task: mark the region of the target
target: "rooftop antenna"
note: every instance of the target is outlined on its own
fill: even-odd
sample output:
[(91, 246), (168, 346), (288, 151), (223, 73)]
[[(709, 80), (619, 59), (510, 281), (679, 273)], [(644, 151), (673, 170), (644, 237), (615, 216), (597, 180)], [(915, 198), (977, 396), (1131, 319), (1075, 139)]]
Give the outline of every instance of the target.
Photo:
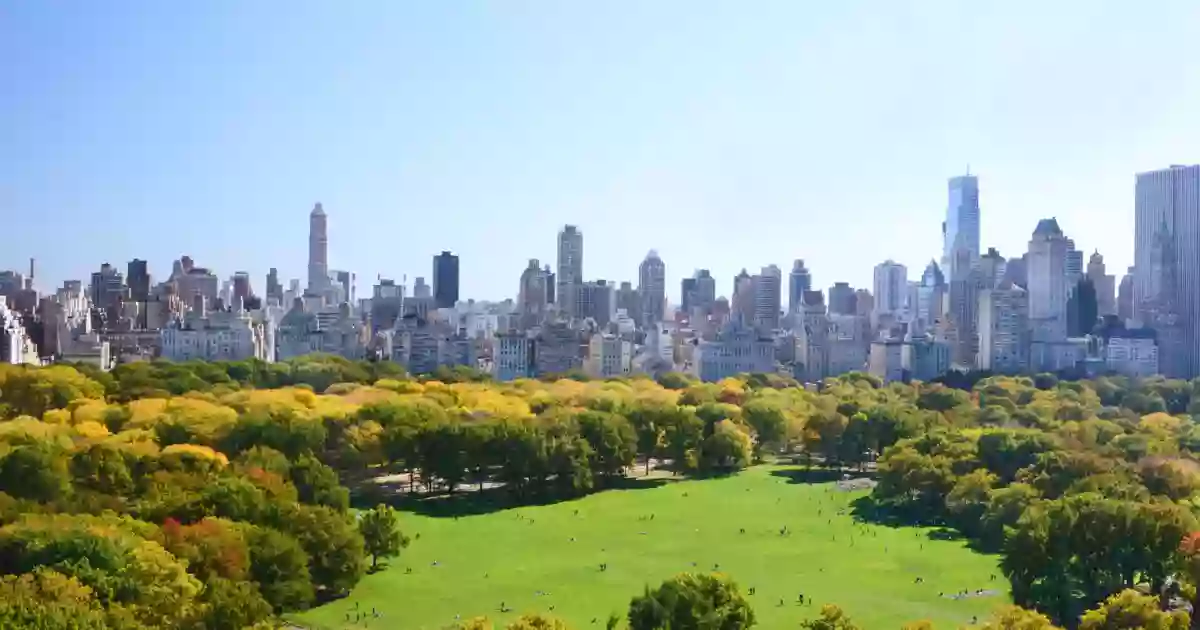
[(971, 164), (967, 163), (966, 170), (966, 175), (969, 176), (970, 174), (970, 165)]

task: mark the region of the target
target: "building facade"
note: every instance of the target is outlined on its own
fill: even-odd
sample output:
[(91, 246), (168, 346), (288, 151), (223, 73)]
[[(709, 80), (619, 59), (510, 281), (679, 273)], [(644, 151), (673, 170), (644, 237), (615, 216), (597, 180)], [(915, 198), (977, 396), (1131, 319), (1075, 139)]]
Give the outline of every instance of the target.
[(700, 340), (695, 348), (694, 359), (694, 374), (704, 382), (714, 382), (743, 373), (775, 373), (774, 344), (770, 337), (762, 335), (757, 329), (734, 320), (719, 332), (714, 340)]
[(433, 292), (437, 308), (452, 308), (459, 301), (459, 257), (448, 251), (443, 251), (433, 258)]
[(559, 309), (569, 317), (575, 317), (577, 311), (575, 300), (577, 294), (576, 285), (583, 282), (583, 236), (576, 226), (566, 224), (558, 236), (557, 266), (556, 277), (557, 286), (556, 291)]
[(989, 370), (1000, 373), (1022, 373), (1029, 369), (1029, 325), (1027, 292), (1010, 281), (1004, 281), (994, 289), (986, 289), (981, 292), (979, 300), (979, 349), (976, 366), (980, 370)]
[(1170, 377), (1190, 378), (1200, 375), (1200, 165), (1175, 165), (1168, 168), (1137, 175), (1135, 187), (1135, 242), (1133, 296), (1134, 319), (1159, 331), (1160, 367)]
[(666, 301), (666, 294), (665, 265), (655, 250), (651, 250), (639, 267), (639, 280), (638, 291), (642, 301), (642, 315), (644, 323), (648, 326), (663, 321)]

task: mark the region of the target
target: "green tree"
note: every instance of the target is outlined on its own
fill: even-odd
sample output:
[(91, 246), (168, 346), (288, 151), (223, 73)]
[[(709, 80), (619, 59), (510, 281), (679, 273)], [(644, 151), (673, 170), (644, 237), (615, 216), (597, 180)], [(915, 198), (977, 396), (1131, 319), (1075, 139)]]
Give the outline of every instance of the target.
[(254, 583), (242, 581), (235, 581), (219, 577), (215, 577), (206, 582), (202, 598), (203, 610), (201, 618), (204, 630), (243, 630), (267, 619), (272, 615), (272, 607), (262, 596)]
[(293, 462), (290, 472), (291, 479), (297, 490), (300, 501), (311, 504), (327, 506), (344, 513), (349, 507), (349, 491), (341, 485), (337, 472), (311, 455), (302, 455)]
[(746, 468), (751, 462), (752, 454), (752, 441), (749, 435), (738, 425), (729, 420), (722, 420), (715, 425), (712, 434), (705, 439), (701, 447), (701, 466), (704, 470), (726, 473)]
[(298, 541), (290, 536), (273, 529), (262, 527), (247, 527), (246, 534), (250, 555), (250, 577), (258, 586), (264, 599), (278, 612), (301, 610), (307, 608), (314, 599), (314, 590), (310, 575), (307, 556)]
[(396, 556), (409, 545), (410, 540), (400, 529), (398, 515), (394, 509), (384, 504), (379, 504), (374, 508), (361, 514), (359, 520), (359, 530), (364, 541), (366, 551), (371, 557), (371, 571), (377, 570), (379, 558)]
[(349, 516), (327, 507), (298, 504), (289, 506), (277, 515), (277, 520), (273, 525), (295, 537), (307, 554), (309, 570), (314, 585), (332, 596), (348, 593), (358, 582), (366, 571), (363, 538)]
[(739, 630), (754, 627), (756, 616), (735, 582), (721, 574), (701, 574), (683, 573), (665, 581), (655, 589), (646, 588), (644, 594), (633, 598), (630, 605), (628, 616), (630, 630), (662, 630), (685, 629)]
[(70, 494), (72, 489), (67, 457), (58, 446), (43, 442), (17, 446), (0, 461), (0, 490), (14, 497), (42, 502), (50, 502)]

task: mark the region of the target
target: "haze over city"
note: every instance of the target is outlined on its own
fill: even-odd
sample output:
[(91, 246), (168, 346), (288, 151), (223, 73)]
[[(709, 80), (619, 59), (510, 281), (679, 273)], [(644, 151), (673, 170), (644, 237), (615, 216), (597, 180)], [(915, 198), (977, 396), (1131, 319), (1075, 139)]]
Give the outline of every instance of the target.
[(162, 273), (183, 253), (224, 275), (247, 270), (258, 284), (270, 266), (289, 278), (304, 278), (308, 212), (319, 200), (329, 213), (329, 265), (356, 273), (362, 291), (377, 277), (428, 276), (430, 256), (446, 248), (461, 256), (461, 295), (489, 299), (512, 297), (528, 258), (554, 261), (556, 233), (564, 223), (578, 225), (587, 238), (586, 277), (636, 281), (638, 264), (651, 248), (665, 261), (668, 299), (679, 301), (678, 282), (698, 268), (710, 268), (723, 295), (737, 271), (804, 258), (818, 288), (840, 281), (870, 288), (873, 265), (890, 257), (916, 273), (940, 252), (947, 178), (969, 171), (979, 176), (982, 244), (1019, 257), (1040, 218), (1053, 216), (1083, 251), (1101, 251), (1113, 274), (1132, 264), (1134, 173), (1197, 161), (1199, 88), (1179, 62), (1200, 54), (1200, 41), (1188, 34), (1200, 18), (1195, 2), (1155, 2), (1155, 10), (1120, 2), (1005, 3), (981, 6), (949, 2), (739, 3), (506, 4), (503, 11), (483, 3), (242, 3), (229, 1), (182, 7), (145, 2), (74, 6), (68, 14), (54, 3), (16, 3), (0, 19), (0, 58), (0, 79), (10, 96), (0, 101), (0, 204), (6, 224), (0, 268), (24, 269), (30, 256), (38, 259), (37, 287), (47, 291), (69, 278), (86, 278), (103, 260), (119, 265), (138, 256)]

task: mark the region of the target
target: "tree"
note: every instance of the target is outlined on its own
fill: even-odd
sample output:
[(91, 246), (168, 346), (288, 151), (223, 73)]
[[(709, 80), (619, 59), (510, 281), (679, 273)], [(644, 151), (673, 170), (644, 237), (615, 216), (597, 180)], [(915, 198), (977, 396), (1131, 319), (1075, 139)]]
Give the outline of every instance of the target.
[(272, 607), (262, 596), (253, 582), (235, 581), (215, 576), (205, 584), (205, 589), (202, 595), (203, 611), (201, 618), (204, 630), (243, 630), (271, 617)]
[(1011, 582), (1014, 601), (1021, 605), (1033, 606), (1061, 623), (1073, 621), (1088, 608), (1098, 604), (1114, 593), (1134, 587), (1140, 579), (1148, 582), (1152, 592), (1160, 592), (1176, 568), (1177, 552), (1188, 533), (1195, 530), (1195, 519), (1184, 507), (1173, 504), (1152, 504), (1104, 498), (1094, 494), (1082, 494), (1037, 504), (1027, 509), (1007, 538), (1001, 565)]
[(824, 604), (821, 609), (820, 614), (817, 618), (801, 622), (800, 627), (810, 630), (858, 630), (860, 627), (853, 623), (840, 607), (832, 604)]
[(42, 442), (18, 446), (7, 454), (0, 462), (0, 491), (6, 492), (14, 497), (42, 502), (50, 502), (67, 495), (71, 492), (71, 477), (68, 471), (68, 460), (59, 447)]
[(634, 597), (630, 604), (628, 615), (630, 630), (669, 630), (689, 628), (723, 630), (739, 630), (754, 627), (756, 616), (736, 584), (728, 577), (718, 574), (701, 574), (683, 573), (665, 581), (654, 590), (647, 587), (643, 595)]
[(35, 628), (71, 630), (101, 630), (120, 627), (133, 629), (132, 623), (121, 623), (119, 618), (109, 617), (94, 596), (92, 589), (82, 584), (76, 579), (46, 568), (39, 568), (30, 573), (0, 576), (0, 628)]
[(1160, 609), (1158, 598), (1140, 593), (1135, 590), (1127, 589), (1110, 597), (1099, 606), (1083, 614), (1078, 630), (1188, 630), (1191, 618), (1185, 610), (1168, 612)]
[(359, 530), (364, 541), (366, 552), (371, 555), (371, 571), (377, 570), (379, 557), (395, 557), (409, 544), (410, 539), (400, 530), (398, 516), (394, 509), (384, 504), (380, 504), (371, 510), (363, 513), (359, 519)]
[(302, 455), (293, 462), (290, 472), (291, 479), (297, 490), (300, 502), (327, 506), (344, 513), (349, 507), (349, 491), (341, 485), (336, 471), (311, 455)]
[(298, 504), (288, 506), (277, 515), (277, 520), (273, 525), (294, 536), (303, 548), (308, 557), (308, 564), (313, 583), (317, 588), (326, 590), (329, 595), (339, 595), (347, 593), (356, 585), (365, 572), (365, 555), (363, 538), (350, 517), (327, 507)]
[(706, 470), (726, 473), (745, 468), (751, 463), (752, 453), (752, 441), (749, 435), (738, 425), (729, 420), (722, 420), (715, 425), (712, 434), (703, 441), (701, 448), (701, 467)]
[(301, 545), (292, 537), (271, 528), (250, 526), (246, 528), (250, 557), (250, 575), (253, 581), (258, 584), (263, 598), (278, 612), (306, 609), (314, 599), (314, 590), (308, 566), (308, 560)]
[(755, 443), (756, 452), (767, 446), (775, 448), (782, 446), (787, 437), (788, 421), (780, 403), (774, 400), (762, 398), (753, 398), (746, 403), (743, 413), (747, 422), (754, 430), (757, 439)]

